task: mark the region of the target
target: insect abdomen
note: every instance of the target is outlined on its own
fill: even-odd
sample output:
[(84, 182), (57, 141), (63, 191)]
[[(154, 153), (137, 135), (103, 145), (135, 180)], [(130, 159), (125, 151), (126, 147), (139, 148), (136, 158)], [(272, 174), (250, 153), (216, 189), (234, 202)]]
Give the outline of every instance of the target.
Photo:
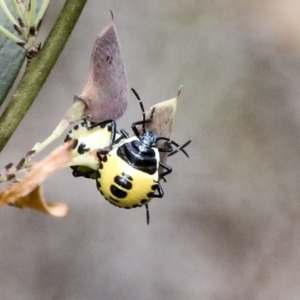
[(149, 202), (151, 194), (156, 188), (158, 178), (158, 174), (151, 175), (133, 168), (129, 165), (126, 162), (116, 155), (107, 155), (107, 160), (102, 162), (102, 165), (97, 173), (97, 186), (102, 195), (111, 203), (119, 207), (130, 208), (141, 206)]

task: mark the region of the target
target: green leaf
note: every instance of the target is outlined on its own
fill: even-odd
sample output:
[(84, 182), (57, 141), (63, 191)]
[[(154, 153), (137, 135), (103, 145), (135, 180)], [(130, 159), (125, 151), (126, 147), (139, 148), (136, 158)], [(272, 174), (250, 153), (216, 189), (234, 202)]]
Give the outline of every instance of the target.
[[(0, 68), (1, 72), (0, 77), (0, 106), (1, 106), (14, 82), (24, 62), (26, 54), (26, 50), (25, 50), (3, 34), (0, 33)], [(34, 19), (37, 14), (40, 14), (37, 21), (38, 23), (43, 16), (48, 6), (49, 1), (41, 0), (37, 0), (33, 11), (31, 11), (32, 23), (36, 23)], [(5, 13), (0, 6), (0, 24), (3, 28), (7, 30), (16, 37), (18, 37), (16, 30), (15, 30), (11, 21)], [(5, 1), (8, 9), (12, 15), (14, 19), (20, 18), (20, 11), (16, 12), (16, 7), (13, 6), (11, 1)], [(35, 37), (31, 37), (33, 44)], [(25, 37), (19, 37), (21, 39)], [(41, 6), (43, 8), (41, 11)]]
[[(5, 99), (16, 78), (23, 63), (26, 55), (26, 51), (15, 43), (2, 34), (0, 34), (0, 95), (0, 106)], [(0, 24), (5, 28), (16, 35), (17, 35), (10, 21), (0, 8)], [(8, 7), (12, 10), (12, 7), (7, 2)]]

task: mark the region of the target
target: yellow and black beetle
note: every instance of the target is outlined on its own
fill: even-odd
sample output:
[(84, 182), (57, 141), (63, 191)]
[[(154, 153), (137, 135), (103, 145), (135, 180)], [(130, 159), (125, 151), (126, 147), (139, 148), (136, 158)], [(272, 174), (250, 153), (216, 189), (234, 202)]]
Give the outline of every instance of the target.
[[(116, 130), (116, 124), (114, 120), (109, 120), (98, 123), (94, 122), (90, 122), (86, 120), (76, 125), (70, 130), (65, 139), (64, 142), (71, 140), (75, 140), (74, 146), (72, 150), (72, 156), (76, 157), (90, 151), (110, 147), (117, 142), (115, 141), (121, 137)], [(96, 177), (96, 171), (86, 166), (70, 166), (73, 170), (72, 174), (75, 177), (83, 177), (95, 179)]]
[[(159, 181), (161, 179), (165, 180), (164, 176), (168, 175), (172, 172), (172, 168), (160, 161), (160, 152), (168, 152), (169, 156), (181, 151), (188, 157), (188, 155), (184, 149), (191, 141), (186, 142), (184, 145), (180, 146), (175, 142), (165, 137), (159, 137), (153, 132), (145, 130), (145, 124), (152, 121), (155, 113), (155, 106), (153, 109), (149, 119), (145, 119), (145, 113), (143, 104), (136, 92), (132, 89), (134, 93), (139, 101), (143, 116), (142, 121), (134, 122), (131, 127), (135, 135), (131, 138), (125, 130), (120, 131), (124, 139), (116, 146), (109, 149), (101, 149), (97, 152), (100, 163), (99, 169), (97, 170), (96, 179), (97, 188), (107, 201), (116, 206), (128, 209), (138, 207), (145, 205), (147, 214), (147, 224), (149, 224), (149, 217), (148, 202), (153, 198), (162, 198), (164, 193)], [(162, 148), (157, 146), (157, 142), (161, 140), (166, 141), (166, 147)], [(142, 134), (137, 129), (137, 125), (142, 125)], [(165, 171), (159, 174), (159, 167), (162, 167)], [(177, 147), (174, 151), (172, 145)]]

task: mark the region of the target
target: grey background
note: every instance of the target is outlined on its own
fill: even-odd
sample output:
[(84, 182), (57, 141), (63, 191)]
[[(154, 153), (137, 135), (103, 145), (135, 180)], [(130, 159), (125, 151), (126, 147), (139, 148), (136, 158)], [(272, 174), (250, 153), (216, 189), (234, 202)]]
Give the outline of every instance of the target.
[[(47, 200), (67, 202), (70, 209), (68, 217), (58, 220), (32, 211), (5, 208), (0, 211), (0, 284), (1, 300), (12, 299), (32, 300), (49, 299), (246, 299), (299, 299), (300, 287), (300, 188), (298, 183), (300, 176), (300, 126), (299, 117), (300, 39), (299, 2), (295, 0), (232, 1), (228, 0), (148, 1), (105, 1), (89, 0), (66, 47), (36, 101), (1, 155), (1, 167), (11, 161), (16, 162), (38, 141), (42, 141), (55, 127), (72, 101), (74, 94), (81, 91), (87, 78), (90, 55), (94, 40), (110, 19), (109, 9), (113, 10), (130, 85), (140, 93), (146, 107), (175, 96), (180, 85), (184, 85), (177, 112), (173, 138), (181, 143), (191, 138), (193, 142), (189, 148), (190, 160), (179, 154), (168, 160), (175, 170), (164, 187), (165, 198), (153, 200), (150, 205), (151, 225), (146, 226), (144, 209), (123, 210), (114, 207), (104, 200), (96, 190), (94, 182), (72, 178), (70, 170), (64, 170), (49, 179), (44, 188)], [(140, 111), (135, 99), (131, 97), (127, 112), (119, 122), (119, 127), (129, 128), (132, 121), (140, 118)], [(50, 28), (62, 5), (53, 0), (45, 19), (40, 39)]]

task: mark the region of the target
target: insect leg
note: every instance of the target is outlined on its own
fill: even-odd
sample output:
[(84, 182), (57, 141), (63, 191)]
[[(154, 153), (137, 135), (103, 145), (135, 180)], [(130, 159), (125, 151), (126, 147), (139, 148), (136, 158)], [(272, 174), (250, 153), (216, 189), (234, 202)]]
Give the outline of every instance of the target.
[(183, 149), (191, 143), (191, 140), (188, 141), (184, 144), (181, 146), (180, 146), (177, 143), (177, 145), (173, 142), (178, 148), (178, 146), (180, 147), (168, 154), (168, 156), (171, 156), (175, 154), (180, 151), (182, 151), (189, 159), (189, 157), (188, 153), (184, 150)]
[(156, 189), (157, 193), (156, 195), (154, 192), (149, 195), (149, 198), (162, 198), (164, 196), (164, 192), (160, 184), (158, 183), (156, 186), (155, 191)]
[[(155, 188), (155, 189), (157, 192), (157, 194), (154, 193), (154, 192), (149, 195), (150, 198), (162, 198), (164, 196), (164, 192), (160, 184), (158, 183)], [(150, 216), (148, 204), (145, 205), (146, 209), (146, 213), (147, 225), (149, 225), (150, 221)]]
[[(160, 151), (158, 152), (173, 152), (173, 147), (172, 147), (169, 139), (166, 139), (167, 142), (164, 144), (168, 144), (169, 147), (168, 148), (164, 147), (160, 147), (156, 148)], [(159, 139), (161, 139), (160, 137)]]
[(145, 205), (146, 209), (146, 217), (147, 225), (149, 225), (150, 221), (150, 216), (148, 204)]
[[(176, 146), (178, 148), (175, 150), (172, 149), (170, 152), (171, 152), (168, 156), (174, 155), (175, 154), (180, 151), (181, 151), (188, 157), (189, 157), (188, 153), (183, 149), (191, 143), (191, 140), (187, 141), (184, 145), (180, 146), (179, 144), (174, 141), (171, 140), (171, 139), (163, 137), (159, 137), (158, 136), (157, 141), (161, 140), (165, 140), (171, 144)], [(167, 151), (163, 151), (160, 149), (158, 150), (161, 152), (169, 152)], [(163, 147), (162, 149), (164, 149)]]
[(172, 172), (172, 168), (169, 166), (161, 162), (159, 162), (159, 165), (166, 170), (160, 174), (159, 173), (160, 179), (164, 180), (165, 183), (166, 181), (167, 180), (163, 177), (171, 173)]
[(126, 138), (124, 139), (129, 138), (129, 134), (127, 132), (127, 130), (126, 132), (123, 128), (120, 132), (122, 136), (122, 138)]

